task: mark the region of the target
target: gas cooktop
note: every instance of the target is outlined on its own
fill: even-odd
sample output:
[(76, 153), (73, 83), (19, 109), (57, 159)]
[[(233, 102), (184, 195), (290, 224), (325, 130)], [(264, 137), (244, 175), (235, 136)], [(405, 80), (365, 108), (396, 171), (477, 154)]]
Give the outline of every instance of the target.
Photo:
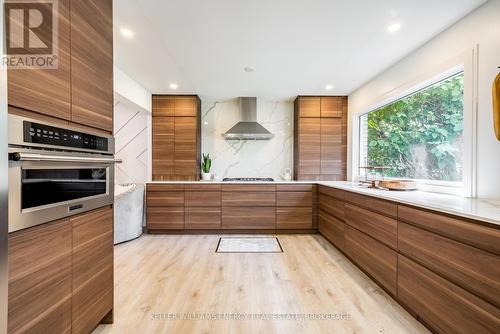
[(250, 182), (272, 182), (275, 180), (272, 178), (224, 178), (223, 181), (228, 182)]

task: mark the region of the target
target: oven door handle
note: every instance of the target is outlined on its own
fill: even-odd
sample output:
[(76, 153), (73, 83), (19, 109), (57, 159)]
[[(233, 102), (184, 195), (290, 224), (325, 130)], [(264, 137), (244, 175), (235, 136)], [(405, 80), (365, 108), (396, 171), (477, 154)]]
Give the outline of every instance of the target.
[(68, 162), (91, 163), (96, 163), (117, 164), (122, 163), (122, 159), (108, 158), (89, 157), (71, 156), (67, 156), (51, 155), (31, 153), (12, 153), (8, 155), (10, 160), (19, 161), (31, 161), (54, 162)]

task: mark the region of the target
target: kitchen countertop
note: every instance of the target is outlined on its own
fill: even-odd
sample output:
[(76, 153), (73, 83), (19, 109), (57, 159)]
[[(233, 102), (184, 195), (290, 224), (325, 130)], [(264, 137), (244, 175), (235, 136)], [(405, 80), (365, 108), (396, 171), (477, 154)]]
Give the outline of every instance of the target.
[(193, 184), (197, 183), (212, 184), (315, 184), (318, 182), (312, 181), (256, 181), (224, 181), (220, 180), (204, 181), (152, 181), (146, 183), (159, 184)]
[(493, 224), (500, 226), (500, 199), (491, 199), (465, 198), (456, 196), (419, 191), (407, 191), (407, 192), (372, 189), (360, 186), (357, 182), (339, 181), (275, 181), (271, 182), (267, 181), (250, 182), (242, 181), (220, 181), (155, 181), (147, 183), (163, 183), (167, 184), (184, 183), (231, 184), (317, 184), (370, 196), (427, 209)]
[(317, 184), (370, 196), (427, 209), (490, 223), (500, 226), (500, 199), (489, 199), (467, 198), (450, 195), (419, 191), (392, 191), (362, 187), (358, 183), (345, 181), (334, 181), (330, 182), (317, 182)]

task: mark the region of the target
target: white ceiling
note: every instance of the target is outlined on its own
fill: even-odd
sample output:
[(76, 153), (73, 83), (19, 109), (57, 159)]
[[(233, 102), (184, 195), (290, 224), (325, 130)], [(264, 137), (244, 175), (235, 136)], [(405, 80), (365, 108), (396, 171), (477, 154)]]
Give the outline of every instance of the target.
[[(243, 96), (253, 96), (286, 99), (302, 94), (348, 94), (486, 1), (483, 0), (237, 0), (114, 0), (115, 64), (147, 89), (154, 93), (193, 93), (212, 98), (221, 99)], [(387, 26), (393, 23), (401, 23), (401, 30), (395, 33), (387, 33)], [(123, 27), (132, 30), (135, 36), (128, 40), (119, 32)], [(257, 70), (249, 74), (242, 69), (248, 65)], [(175, 82), (180, 87), (175, 91), (169, 88), (169, 84)], [(325, 91), (326, 84), (334, 85), (334, 90)]]

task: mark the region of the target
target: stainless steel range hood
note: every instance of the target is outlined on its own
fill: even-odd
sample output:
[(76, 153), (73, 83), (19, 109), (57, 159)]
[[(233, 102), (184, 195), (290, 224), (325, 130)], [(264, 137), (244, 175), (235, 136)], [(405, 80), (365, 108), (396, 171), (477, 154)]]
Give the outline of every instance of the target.
[(239, 97), (240, 121), (225, 133), (222, 136), (227, 140), (267, 140), (273, 138), (274, 134), (271, 133), (260, 124), (257, 121), (257, 97)]

